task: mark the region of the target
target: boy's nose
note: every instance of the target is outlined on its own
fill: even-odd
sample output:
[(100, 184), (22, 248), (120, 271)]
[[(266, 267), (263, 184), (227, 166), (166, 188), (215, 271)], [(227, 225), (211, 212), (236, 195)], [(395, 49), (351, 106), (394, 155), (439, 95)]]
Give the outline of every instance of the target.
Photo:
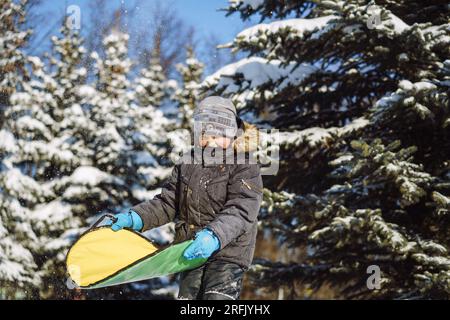
[(209, 138), (207, 141), (207, 145), (210, 147), (218, 147), (218, 146), (215, 139), (213, 138)]

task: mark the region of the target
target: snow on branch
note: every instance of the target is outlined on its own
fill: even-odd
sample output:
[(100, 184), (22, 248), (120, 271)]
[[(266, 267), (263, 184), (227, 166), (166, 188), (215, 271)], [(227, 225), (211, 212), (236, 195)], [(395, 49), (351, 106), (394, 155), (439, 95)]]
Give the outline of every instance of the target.
[(350, 123), (342, 127), (332, 127), (326, 128), (314, 127), (301, 130), (281, 132), (273, 136), (271, 143), (278, 145), (293, 146), (298, 146), (305, 144), (312, 148), (316, 148), (324, 144), (325, 142), (330, 140), (334, 136), (341, 136), (348, 133), (362, 128), (369, 124), (369, 121), (363, 117), (355, 119)]
[[(238, 96), (234, 97), (237, 101), (238, 105), (245, 103), (245, 99), (252, 99), (253, 95), (252, 91), (264, 85), (277, 82), (276, 90), (279, 91), (290, 85), (297, 85), (314, 72), (318, 71), (317, 67), (307, 64), (288, 63), (285, 67), (280, 60), (269, 60), (259, 57), (249, 57), (228, 65), (220, 69), (205, 79), (201, 86), (208, 89), (213, 87), (217, 90), (223, 90), (222, 94), (227, 95), (239, 92), (243, 89), (246, 90)], [(265, 94), (274, 96), (277, 92), (272, 89), (269, 93), (267, 89)]]
[(79, 166), (73, 173), (69, 178), (72, 184), (76, 184), (90, 186), (96, 186), (101, 183), (111, 183), (115, 181), (120, 181), (120, 179), (114, 176), (102, 171), (97, 168), (89, 166)]
[(264, 0), (229, 0), (229, 4), (230, 8), (249, 7), (250, 7), (254, 10), (256, 10), (261, 6), (264, 4)]
[(262, 23), (246, 29), (238, 34), (235, 41), (244, 41), (248, 42), (259, 41), (262, 37), (277, 34), (284, 29), (289, 32), (289, 37), (296, 38), (301, 38), (306, 34), (315, 31), (319, 31), (325, 28), (330, 21), (340, 18), (338, 16), (332, 15), (327, 16), (309, 19), (305, 19), (301, 18), (276, 21), (271, 23)]

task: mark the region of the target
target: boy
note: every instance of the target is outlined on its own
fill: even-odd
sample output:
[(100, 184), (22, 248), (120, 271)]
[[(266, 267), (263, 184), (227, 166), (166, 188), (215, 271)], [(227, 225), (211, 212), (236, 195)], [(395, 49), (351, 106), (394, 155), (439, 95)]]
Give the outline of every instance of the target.
[[(118, 220), (112, 226), (113, 231), (126, 227), (142, 232), (165, 224), (175, 220), (175, 242), (185, 241), (195, 235), (193, 243), (182, 254), (187, 260), (201, 257), (208, 258), (207, 262), (198, 268), (180, 273), (180, 282), (179, 299), (199, 299), (210, 300), (239, 299), (244, 272), (248, 270), (253, 258), (257, 231), (257, 217), (262, 199), (262, 180), (259, 165), (248, 160), (251, 152), (255, 150), (258, 135), (256, 128), (237, 117), (236, 110), (231, 100), (215, 96), (210, 96), (201, 101), (194, 111), (194, 146), (182, 163), (175, 166), (170, 177), (158, 195), (133, 207), (126, 213), (116, 214)], [(245, 163), (236, 159), (246, 159)]]

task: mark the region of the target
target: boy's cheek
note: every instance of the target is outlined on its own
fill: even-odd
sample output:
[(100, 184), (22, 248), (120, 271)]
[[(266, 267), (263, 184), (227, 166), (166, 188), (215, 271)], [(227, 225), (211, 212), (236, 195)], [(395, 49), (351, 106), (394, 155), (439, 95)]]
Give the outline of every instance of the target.
[(231, 142), (232, 141), (228, 138), (218, 138), (214, 140), (216, 141), (211, 141), (209, 144), (209, 140), (202, 139), (201, 138), (199, 143), (200, 145), (200, 146), (204, 147), (208, 145), (212, 147), (218, 147), (227, 148), (230, 146)]
[(231, 139), (227, 138), (222, 138), (221, 145), (224, 148), (228, 148), (231, 142)]

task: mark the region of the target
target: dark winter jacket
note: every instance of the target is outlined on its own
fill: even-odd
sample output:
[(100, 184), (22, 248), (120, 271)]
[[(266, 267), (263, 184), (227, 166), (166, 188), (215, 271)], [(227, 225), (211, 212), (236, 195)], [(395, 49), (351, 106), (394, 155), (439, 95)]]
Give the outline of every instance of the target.
[[(180, 242), (192, 238), (196, 232), (206, 227), (210, 228), (217, 236), (220, 242), (220, 249), (212, 255), (217, 259), (234, 262), (246, 268), (251, 264), (255, 248), (257, 229), (257, 219), (262, 199), (262, 181), (259, 164), (239, 164), (235, 163), (211, 164), (200, 163), (196, 164), (180, 163), (175, 166), (170, 177), (163, 187), (162, 192), (151, 200), (141, 203), (131, 208), (140, 215), (144, 223), (143, 231), (160, 226), (175, 220), (175, 237), (174, 242)], [(231, 148), (239, 154), (253, 152), (257, 144), (258, 135), (256, 127), (240, 121), (240, 125), (245, 132), (234, 141)]]

